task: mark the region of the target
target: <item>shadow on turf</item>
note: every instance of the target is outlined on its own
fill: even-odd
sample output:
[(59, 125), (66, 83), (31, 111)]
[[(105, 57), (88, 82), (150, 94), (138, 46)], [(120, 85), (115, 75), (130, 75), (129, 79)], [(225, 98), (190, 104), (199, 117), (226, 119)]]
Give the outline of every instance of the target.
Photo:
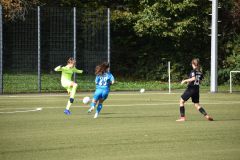
[[(145, 115), (147, 116), (116, 116), (102, 117), (100, 118), (107, 118), (105, 119), (114, 118), (133, 118), (131, 119), (136, 118), (157, 118), (168, 117), (172, 117), (170, 116), (156, 115), (151, 115), (153, 116), (149, 115), (150, 116)], [(104, 114), (107, 115), (109, 114)]]
[[(108, 119), (113, 118), (155, 118), (170, 117), (172, 116), (160, 115), (148, 115), (144, 116), (115, 116), (101, 117), (102, 118)], [(217, 122), (232, 121), (240, 121), (240, 119), (214, 119), (215, 123), (217, 120)], [(103, 113), (100, 115), (109, 115), (124, 114), (128, 114), (128, 115), (132, 113)], [(189, 121), (206, 121), (205, 119), (201, 120), (196, 120), (192, 119), (190, 120), (186, 120)]]
[(101, 113), (101, 115), (108, 115), (121, 114), (131, 114), (129, 113)]
[(240, 121), (240, 119), (219, 119), (215, 120), (215, 119), (213, 120), (218, 122), (231, 121)]

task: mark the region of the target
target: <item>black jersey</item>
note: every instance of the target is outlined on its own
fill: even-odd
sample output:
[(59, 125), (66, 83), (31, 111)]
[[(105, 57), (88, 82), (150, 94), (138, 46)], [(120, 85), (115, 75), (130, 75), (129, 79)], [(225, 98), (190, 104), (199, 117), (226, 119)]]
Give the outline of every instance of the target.
[(189, 78), (195, 77), (196, 78), (195, 81), (189, 82), (188, 87), (197, 87), (198, 89), (201, 80), (203, 79), (203, 75), (202, 72), (194, 70), (192, 70), (189, 75)]

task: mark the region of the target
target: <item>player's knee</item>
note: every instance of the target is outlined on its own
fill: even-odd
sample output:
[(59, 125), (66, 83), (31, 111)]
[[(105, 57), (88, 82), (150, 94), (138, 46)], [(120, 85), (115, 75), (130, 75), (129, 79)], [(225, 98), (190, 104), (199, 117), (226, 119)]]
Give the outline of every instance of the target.
[(201, 107), (198, 103), (195, 103), (194, 106), (197, 107), (195, 108), (199, 110)]
[(100, 99), (99, 102), (101, 105), (103, 103), (104, 99)]
[(74, 101), (73, 97), (72, 99), (71, 97), (69, 101), (71, 102), (69, 103), (71, 103), (75, 102)]
[(181, 98), (179, 102), (180, 106), (184, 105), (184, 100), (182, 99)]
[(73, 86), (76, 87), (79, 85), (77, 83), (73, 83)]

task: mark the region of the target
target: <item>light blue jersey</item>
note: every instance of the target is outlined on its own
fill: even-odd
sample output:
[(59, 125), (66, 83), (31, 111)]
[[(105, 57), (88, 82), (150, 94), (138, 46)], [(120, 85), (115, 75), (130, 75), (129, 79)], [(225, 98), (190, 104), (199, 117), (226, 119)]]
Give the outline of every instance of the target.
[(108, 89), (109, 91), (110, 87), (110, 86), (114, 80), (114, 79), (113, 75), (109, 72), (106, 72), (108, 73), (104, 73), (103, 75), (97, 75), (95, 80), (96, 84), (96, 89)]

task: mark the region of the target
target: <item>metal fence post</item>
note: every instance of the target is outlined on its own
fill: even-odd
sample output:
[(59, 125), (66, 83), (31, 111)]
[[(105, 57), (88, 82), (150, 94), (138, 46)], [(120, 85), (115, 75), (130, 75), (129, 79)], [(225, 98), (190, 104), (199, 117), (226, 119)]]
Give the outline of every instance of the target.
[(232, 93), (232, 71), (230, 71), (230, 93)]
[(107, 11), (107, 23), (108, 27), (107, 30), (108, 28), (107, 33), (107, 38), (108, 36), (107, 41), (107, 46), (108, 44), (107, 48), (108, 60), (109, 66), (110, 64), (110, 8), (108, 8)]
[(3, 22), (2, 17), (2, 7), (0, 4), (0, 94), (3, 94), (3, 48), (2, 50), (3, 46), (3, 37), (2, 39), (3, 31), (3, 25), (2, 27)]
[(168, 76), (169, 90), (169, 95), (171, 92), (171, 64), (169, 60), (168, 63)]
[[(73, 10), (73, 57), (76, 61), (76, 7), (74, 7)], [(76, 83), (76, 73), (74, 73), (74, 80)]]
[(40, 23), (40, 6), (38, 6), (37, 9), (37, 16), (38, 24), (37, 22), (38, 26), (38, 91), (40, 94), (41, 90), (41, 48), (40, 44), (41, 45), (40, 41), (41, 39), (40, 35), (41, 33), (40, 28), (41, 30), (40, 26), (41, 28)]

